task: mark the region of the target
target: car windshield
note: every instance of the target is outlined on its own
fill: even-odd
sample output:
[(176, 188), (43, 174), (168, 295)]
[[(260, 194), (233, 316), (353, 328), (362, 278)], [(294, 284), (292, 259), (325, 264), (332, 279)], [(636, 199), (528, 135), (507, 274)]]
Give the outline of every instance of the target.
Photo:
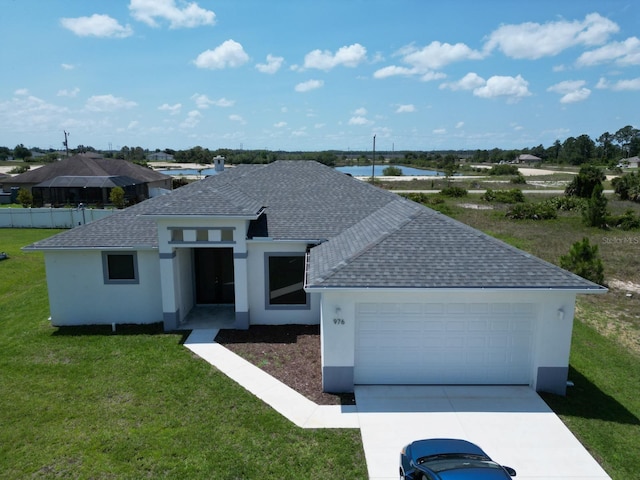
[(473, 468), (502, 469), (499, 465), (484, 456), (469, 454), (440, 454), (421, 458), (418, 462), (424, 465), (435, 473), (443, 472), (449, 470)]

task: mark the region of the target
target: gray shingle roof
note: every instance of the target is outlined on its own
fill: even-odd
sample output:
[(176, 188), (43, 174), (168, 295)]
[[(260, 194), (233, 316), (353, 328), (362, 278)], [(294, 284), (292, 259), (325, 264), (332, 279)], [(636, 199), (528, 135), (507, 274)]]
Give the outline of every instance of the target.
[(126, 176), (135, 179), (139, 182), (155, 182), (161, 180), (166, 180), (168, 176), (145, 167), (124, 160), (105, 158), (97, 158), (92, 155), (78, 154), (66, 159), (48, 164), (33, 170), (31, 170), (11, 178), (11, 184), (22, 185), (37, 184), (61, 176)]
[(35, 243), (28, 249), (145, 247), (157, 249), (156, 215), (204, 215), (258, 217), (249, 233), (278, 240), (304, 240), (315, 246), (310, 250), (306, 284), (312, 288), (552, 288), (582, 290), (598, 290), (602, 288), (428, 208), (314, 162), (280, 161), (267, 165), (239, 166), (175, 190), (169, 194), (153, 198), (103, 219)]

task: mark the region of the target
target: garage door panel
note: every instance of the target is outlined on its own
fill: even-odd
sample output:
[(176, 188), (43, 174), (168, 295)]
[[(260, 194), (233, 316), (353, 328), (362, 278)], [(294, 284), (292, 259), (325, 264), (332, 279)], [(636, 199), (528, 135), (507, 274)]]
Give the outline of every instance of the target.
[(535, 325), (536, 305), (503, 303), (409, 304), (370, 304), (357, 304), (356, 354), (354, 374), (356, 383), (435, 384), (439, 383), (456, 384), (529, 384), (531, 380), (532, 341)]

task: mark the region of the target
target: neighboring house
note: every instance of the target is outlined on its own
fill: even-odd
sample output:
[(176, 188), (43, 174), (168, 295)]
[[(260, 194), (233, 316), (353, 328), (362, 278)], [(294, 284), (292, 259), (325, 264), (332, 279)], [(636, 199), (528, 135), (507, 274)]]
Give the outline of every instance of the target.
[(125, 190), (125, 199), (133, 204), (151, 197), (150, 192), (156, 189), (170, 190), (172, 186), (172, 177), (124, 160), (105, 158), (98, 154), (78, 154), (60, 161), (51, 163), (2, 181), (2, 187), (5, 192), (10, 192), (12, 186), (31, 190), (36, 205), (93, 204), (109, 204), (109, 195), (112, 188), (118, 186)]
[(517, 158), (517, 162), (520, 163), (530, 163), (528, 164), (541, 162), (542, 160), (541, 158), (530, 154), (520, 154)]
[(639, 168), (640, 161), (640, 157), (636, 156), (633, 157), (620, 159), (619, 166), (627, 168), (632, 168), (636, 169)]
[(172, 161), (174, 160), (174, 156), (170, 154), (163, 152), (155, 152), (148, 154), (146, 157), (148, 161)]
[(525, 384), (539, 390), (565, 394), (576, 294), (603, 293), (606, 289), (430, 209), (315, 162), (279, 161), (265, 165), (240, 165), (116, 213), (108, 217), (32, 244), (24, 249), (44, 251), (52, 325), (72, 325), (164, 322), (164, 330), (188, 329), (188, 313), (205, 305), (226, 305), (235, 312), (233, 328), (245, 329), (252, 325), (321, 324), (323, 390), (330, 392), (352, 391), (355, 384)]

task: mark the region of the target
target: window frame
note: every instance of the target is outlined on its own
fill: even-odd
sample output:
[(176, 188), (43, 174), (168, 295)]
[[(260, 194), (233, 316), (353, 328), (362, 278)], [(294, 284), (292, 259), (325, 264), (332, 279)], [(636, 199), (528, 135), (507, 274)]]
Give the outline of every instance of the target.
[(273, 257), (301, 257), (303, 261), (303, 269), (301, 273), (300, 282), (304, 285), (305, 266), (304, 263), (306, 257), (305, 252), (265, 252), (264, 256), (265, 272), (265, 310), (308, 310), (311, 308), (310, 301), (310, 294), (303, 290), (305, 297), (305, 303), (287, 304), (277, 304), (271, 303), (271, 294), (270, 259)]
[[(119, 252), (121, 251), (103, 251), (102, 255), (103, 272), (104, 284), (140, 284), (137, 255), (137, 252), (133, 251)], [(131, 257), (133, 265), (133, 278), (111, 278), (109, 267), (109, 257), (113, 256)]]

